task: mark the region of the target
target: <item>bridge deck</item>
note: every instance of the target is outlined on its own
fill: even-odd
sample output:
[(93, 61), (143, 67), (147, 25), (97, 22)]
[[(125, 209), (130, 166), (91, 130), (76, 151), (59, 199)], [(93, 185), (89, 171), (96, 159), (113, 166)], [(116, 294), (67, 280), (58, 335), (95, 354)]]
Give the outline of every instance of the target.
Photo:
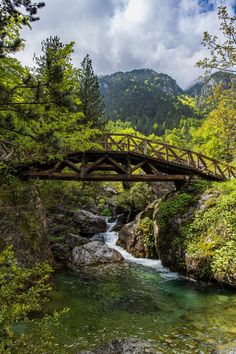
[(29, 177), (33, 178), (48, 179), (71, 180), (98, 181), (183, 181), (189, 178), (198, 177), (210, 180), (223, 181), (231, 179), (236, 177), (236, 169), (231, 166), (222, 163), (205, 155), (159, 142), (125, 134), (106, 134), (99, 143), (97, 150), (92, 150), (83, 152), (79, 151), (72, 152), (65, 154), (63, 158), (59, 160), (40, 162), (34, 162), (17, 166), (17, 173), (25, 178)]

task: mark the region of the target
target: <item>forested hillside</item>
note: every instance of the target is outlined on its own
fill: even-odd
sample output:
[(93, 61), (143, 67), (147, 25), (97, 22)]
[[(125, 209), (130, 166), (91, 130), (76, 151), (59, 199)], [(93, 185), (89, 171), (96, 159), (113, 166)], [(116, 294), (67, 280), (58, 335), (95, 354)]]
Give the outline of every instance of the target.
[(190, 96), (195, 98), (197, 107), (201, 109), (205, 107), (207, 98), (213, 94), (215, 88), (219, 85), (224, 89), (229, 89), (234, 84), (236, 89), (236, 79), (235, 74), (226, 72), (219, 72), (221, 71), (214, 73), (209, 76), (204, 78), (201, 80), (199, 80), (188, 88), (185, 92)]
[(196, 110), (183, 98), (184, 92), (171, 77), (165, 74), (156, 73), (154, 70), (144, 69), (139, 70), (135, 70), (126, 73), (120, 72), (110, 75), (100, 77), (99, 81), (101, 94), (103, 95), (105, 103), (105, 117), (114, 121), (119, 119), (123, 121), (129, 121), (138, 130), (146, 134), (154, 133), (161, 134), (168, 128), (176, 127), (182, 118), (192, 117), (196, 118), (200, 118), (200, 113)]

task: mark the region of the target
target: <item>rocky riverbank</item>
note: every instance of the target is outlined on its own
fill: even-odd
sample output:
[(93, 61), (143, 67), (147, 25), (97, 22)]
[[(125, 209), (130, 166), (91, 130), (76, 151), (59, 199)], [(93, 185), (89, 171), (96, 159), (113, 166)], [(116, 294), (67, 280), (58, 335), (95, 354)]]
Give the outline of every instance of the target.
[[(109, 210), (110, 215), (123, 211), (123, 215), (116, 226), (119, 231), (118, 244), (136, 257), (160, 259), (163, 265), (174, 271), (198, 280), (215, 282), (236, 287), (236, 217), (235, 213), (236, 203), (235, 181), (225, 183), (211, 184), (203, 182), (196, 182), (185, 186), (178, 191), (167, 189), (160, 185), (161, 189), (155, 199), (150, 189), (145, 190), (146, 199), (152, 201), (146, 208), (144, 199), (139, 206), (136, 201), (141, 199), (141, 189), (134, 186), (120, 196), (109, 189), (107, 196), (102, 191), (97, 203), (82, 203), (83, 194), (79, 195), (73, 192), (73, 202), (69, 205), (64, 202), (45, 211), (44, 204), (37, 189), (33, 186), (11, 193), (6, 192), (1, 201), (1, 223), (0, 249), (4, 249), (7, 245), (11, 244), (18, 260), (23, 265), (31, 265), (36, 262), (43, 262), (47, 261), (54, 266), (62, 265), (74, 269), (78, 269), (82, 267), (123, 261), (122, 257), (117, 251), (109, 249), (104, 243), (103, 238), (100, 234), (106, 231), (107, 226), (103, 214)], [(132, 213), (134, 219), (122, 226)], [(143, 205), (145, 209), (136, 214)], [(82, 204), (86, 206), (88, 210), (83, 209)], [(130, 213), (132, 205), (134, 212)]]
[(150, 205), (136, 217), (134, 221), (124, 226), (119, 233), (118, 244), (123, 247), (133, 255), (141, 257), (149, 257), (155, 255), (161, 260), (163, 265), (168, 267), (173, 271), (178, 272), (187, 276), (198, 280), (215, 282), (236, 287), (236, 236), (235, 232), (236, 228), (236, 217), (235, 213), (236, 203), (236, 198), (234, 181), (225, 183), (210, 185), (198, 182), (184, 187), (179, 191), (171, 192), (161, 199), (156, 201)]

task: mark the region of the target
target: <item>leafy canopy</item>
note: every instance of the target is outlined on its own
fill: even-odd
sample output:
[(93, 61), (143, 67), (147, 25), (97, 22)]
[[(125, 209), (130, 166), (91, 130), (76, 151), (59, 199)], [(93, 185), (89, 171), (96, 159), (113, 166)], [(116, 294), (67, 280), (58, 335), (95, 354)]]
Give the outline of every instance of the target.
[(212, 35), (207, 32), (204, 33), (202, 44), (210, 50), (210, 56), (201, 60), (196, 63), (196, 66), (205, 69), (207, 75), (210, 73), (212, 69), (222, 70), (223, 71), (236, 72), (236, 29), (235, 25), (236, 21), (236, 16), (230, 16), (226, 6), (218, 6), (218, 18), (220, 21), (220, 31), (224, 38), (224, 43), (216, 36)]

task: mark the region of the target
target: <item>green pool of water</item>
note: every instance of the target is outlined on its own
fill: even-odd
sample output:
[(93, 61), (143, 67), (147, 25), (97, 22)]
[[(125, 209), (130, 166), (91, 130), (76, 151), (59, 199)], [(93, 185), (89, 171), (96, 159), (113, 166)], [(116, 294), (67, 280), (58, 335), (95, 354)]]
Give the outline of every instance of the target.
[(55, 353), (76, 353), (80, 350), (93, 348), (112, 339), (134, 336), (152, 341), (156, 347), (164, 353), (210, 353), (214, 346), (222, 343), (226, 343), (236, 338), (236, 292), (205, 286), (186, 280), (167, 280), (154, 270), (137, 265), (123, 265), (86, 270), (76, 273), (65, 271), (56, 274), (56, 289), (53, 294), (47, 310), (69, 307), (70, 311), (62, 316), (61, 323), (54, 331), (56, 342)]

